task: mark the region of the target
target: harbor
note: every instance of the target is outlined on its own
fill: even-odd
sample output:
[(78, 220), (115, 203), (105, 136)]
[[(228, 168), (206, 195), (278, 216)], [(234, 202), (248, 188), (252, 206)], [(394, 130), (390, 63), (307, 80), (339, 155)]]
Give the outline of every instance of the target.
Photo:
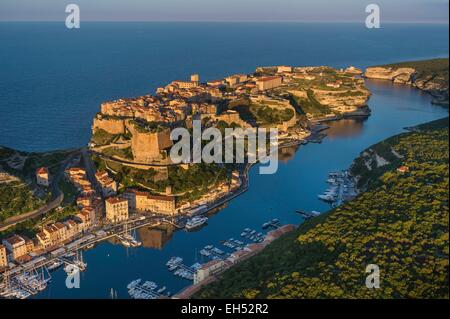
[(154, 282), (150, 281), (146, 281), (142, 283), (142, 279), (136, 279), (129, 283), (127, 286), (129, 296), (134, 299), (154, 299), (167, 298), (171, 296), (171, 293), (167, 291), (166, 286), (160, 287)]
[(96, 244), (110, 239), (117, 238), (124, 247), (139, 247), (143, 244), (130, 234), (138, 228), (146, 226), (156, 226), (162, 223), (158, 220), (148, 220), (137, 217), (134, 221), (130, 221), (121, 226), (117, 226), (106, 231), (102, 230), (98, 230), (83, 236), (64, 246), (56, 249), (44, 255), (35, 258), (28, 262), (19, 265), (15, 265), (3, 273), (0, 282), (0, 297), (25, 299), (44, 291), (50, 283), (52, 278), (51, 272), (57, 271), (62, 267), (67, 275), (72, 275), (76, 272), (82, 272), (87, 270), (87, 264), (83, 259), (83, 250), (93, 249)]
[[(195, 262), (191, 265), (186, 264), (185, 259), (190, 256), (172, 256), (165, 264), (167, 271), (173, 276), (188, 282), (192, 285), (196, 283), (199, 279), (201, 270), (210, 263), (215, 261), (230, 265), (236, 258), (236, 253), (243, 252), (249, 255), (252, 251), (251, 245), (265, 241), (267, 234), (264, 230), (275, 231), (283, 226), (278, 219), (273, 219), (262, 224), (261, 227), (262, 231), (258, 232), (256, 229), (246, 228), (241, 232), (241, 239), (231, 238), (219, 241), (220, 249), (218, 245), (210, 244), (203, 247), (199, 252), (195, 251)], [(129, 296), (134, 299), (151, 299), (167, 298), (172, 295), (166, 292), (166, 285), (158, 289), (158, 285), (152, 281), (142, 282), (142, 279), (137, 279), (130, 282), (127, 286)], [(200, 256), (200, 261), (198, 258), (198, 253)]]
[(347, 170), (342, 171), (329, 173), (329, 178), (328, 176), (327, 182), (330, 186), (323, 194), (319, 194), (318, 197), (321, 200), (325, 202), (330, 203), (333, 208), (337, 207), (341, 205), (345, 202), (354, 199), (358, 195), (358, 191), (354, 180)]

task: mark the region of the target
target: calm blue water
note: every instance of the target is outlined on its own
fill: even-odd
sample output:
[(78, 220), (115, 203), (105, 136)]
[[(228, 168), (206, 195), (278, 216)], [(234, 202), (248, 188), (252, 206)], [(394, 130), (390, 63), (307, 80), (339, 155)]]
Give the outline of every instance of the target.
[[(428, 26), (386, 25), (382, 30), (368, 30), (359, 25), (281, 24), (159, 24), (84, 24), (79, 32), (65, 29), (58, 24), (0, 24), (0, 71), (0, 112), (3, 124), (0, 130), (0, 144), (27, 150), (51, 149), (85, 145), (89, 137), (91, 120), (103, 100), (152, 92), (157, 87), (177, 78), (184, 78), (197, 71), (205, 79), (211, 79), (235, 72), (251, 72), (256, 66), (281, 64), (346, 66), (350, 64), (360, 66), (448, 55), (448, 26)], [(128, 249), (105, 242), (84, 254), (89, 268), (83, 275), (80, 289), (67, 290), (65, 286), (65, 273), (61, 270), (53, 274), (53, 283), (39, 298), (108, 298), (110, 289), (115, 288), (120, 298), (127, 298), (126, 286), (132, 279), (141, 278), (166, 285), (173, 293), (190, 283), (174, 277), (166, 270), (165, 263), (171, 256), (183, 256), (188, 264), (196, 261), (196, 252), (209, 243), (219, 246), (219, 241), (232, 237), (238, 238), (243, 228), (252, 227), (258, 229), (263, 222), (276, 217), (284, 223), (299, 223), (302, 219), (295, 213), (296, 209), (326, 211), (328, 206), (317, 200), (315, 196), (326, 188), (325, 180), (329, 171), (348, 168), (354, 158), (365, 148), (383, 139), (401, 132), (403, 127), (447, 116), (448, 110), (430, 105), (430, 97), (410, 88), (370, 80), (367, 84), (373, 95), (369, 103), (374, 113), (366, 122), (344, 121), (333, 123), (328, 137), (321, 145), (310, 144), (295, 151), (283, 162), (276, 175), (259, 175), (256, 167), (251, 171), (250, 190), (208, 221), (208, 226), (195, 233), (176, 232), (162, 249), (143, 248)], [(159, 236), (144, 231), (140, 233), (148, 245)], [(5, 123), (3, 117), (13, 118)]]

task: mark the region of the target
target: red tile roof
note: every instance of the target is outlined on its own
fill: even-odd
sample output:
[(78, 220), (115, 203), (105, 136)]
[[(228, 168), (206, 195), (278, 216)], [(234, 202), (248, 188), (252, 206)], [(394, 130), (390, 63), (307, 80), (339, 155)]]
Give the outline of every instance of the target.
[(36, 170), (36, 174), (40, 175), (44, 174), (48, 174), (48, 168), (44, 167), (41, 167)]

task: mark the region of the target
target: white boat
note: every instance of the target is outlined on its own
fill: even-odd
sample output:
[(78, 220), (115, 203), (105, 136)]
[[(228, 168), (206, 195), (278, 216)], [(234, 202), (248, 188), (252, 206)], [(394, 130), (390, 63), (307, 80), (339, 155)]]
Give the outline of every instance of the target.
[(76, 256), (76, 252), (72, 252), (65, 255), (66, 258), (71, 258)]
[(173, 257), (166, 263), (166, 267), (167, 265), (168, 267), (176, 265), (177, 266), (184, 261), (183, 260), (181, 257)]
[(188, 230), (192, 230), (197, 228), (203, 225), (207, 222), (208, 218), (206, 217), (199, 217), (197, 216), (187, 221), (185, 228)]
[(48, 264), (47, 268), (49, 271), (53, 271), (57, 269), (62, 266), (64, 262), (61, 260), (56, 260), (52, 261), (52, 262)]
[(221, 250), (217, 248), (213, 248), (212, 251), (217, 254), (221, 255), (225, 253)]
[(134, 239), (132, 239), (130, 243), (132, 247), (140, 247), (142, 244), (143, 243)]
[(131, 247), (131, 245), (130, 241), (126, 240), (127, 239), (122, 239), (121, 242), (122, 245), (126, 247)]
[(158, 290), (157, 289), (157, 293), (162, 294), (166, 289), (166, 287), (164, 286)]
[(204, 249), (202, 249), (201, 251), (200, 249), (200, 254), (206, 257), (208, 257), (212, 254), (211, 253)]
[(127, 285), (127, 289), (131, 290), (137, 286), (142, 281), (141, 279), (137, 279), (133, 281)]
[(318, 198), (324, 201), (329, 202), (333, 202), (335, 201), (335, 197), (333, 195), (325, 193), (326, 194), (318, 195)]
[(190, 268), (194, 271), (196, 271), (202, 267), (202, 264), (198, 263), (194, 263)]

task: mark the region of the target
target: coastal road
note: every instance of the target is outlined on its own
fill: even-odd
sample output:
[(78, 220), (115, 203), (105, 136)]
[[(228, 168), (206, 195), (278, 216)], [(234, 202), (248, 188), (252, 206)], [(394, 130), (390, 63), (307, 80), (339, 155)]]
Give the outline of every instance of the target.
[(12, 217), (7, 219), (4, 223), (0, 224), (0, 231), (4, 231), (18, 224), (45, 214), (61, 205), (64, 199), (64, 195), (59, 188), (58, 184), (63, 176), (66, 167), (73, 157), (79, 154), (78, 150), (69, 155), (61, 164), (53, 179), (51, 184), (52, 200), (36, 210)]
[(97, 180), (95, 176), (96, 170), (95, 166), (91, 158), (89, 150), (87, 148), (83, 148), (81, 151), (82, 156), (85, 169), (86, 169), (87, 176), (89, 180), (94, 187), (98, 194), (104, 199), (104, 196), (101, 188), (99, 185)]

